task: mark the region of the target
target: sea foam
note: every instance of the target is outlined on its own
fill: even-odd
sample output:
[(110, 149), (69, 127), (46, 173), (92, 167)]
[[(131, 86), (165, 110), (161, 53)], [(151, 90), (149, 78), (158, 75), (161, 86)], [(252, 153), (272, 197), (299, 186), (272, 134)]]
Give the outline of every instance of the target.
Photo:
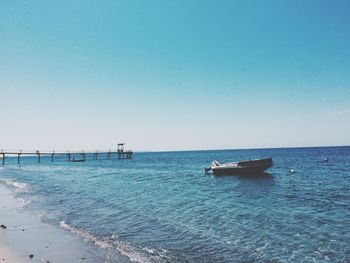
[[(113, 241), (108, 241), (102, 240), (94, 236), (87, 231), (70, 225), (64, 221), (60, 221), (60, 227), (73, 233), (77, 235), (87, 241), (91, 242), (96, 245), (111, 252), (114, 249), (122, 255), (128, 257), (131, 261), (135, 262), (144, 263), (161, 262), (161, 258), (167, 257), (163, 254), (167, 250), (162, 251), (163, 253), (156, 255), (150, 257), (143, 252), (150, 251), (150, 249), (139, 249), (130, 245), (130, 244), (117, 240), (115, 235), (113, 235)], [(151, 254), (156, 254), (153, 249)]]
[(6, 185), (9, 185), (15, 187), (17, 193), (17, 191), (27, 191), (28, 189), (28, 184), (20, 182), (17, 181), (12, 179), (8, 179), (0, 178), (0, 183), (2, 183)]

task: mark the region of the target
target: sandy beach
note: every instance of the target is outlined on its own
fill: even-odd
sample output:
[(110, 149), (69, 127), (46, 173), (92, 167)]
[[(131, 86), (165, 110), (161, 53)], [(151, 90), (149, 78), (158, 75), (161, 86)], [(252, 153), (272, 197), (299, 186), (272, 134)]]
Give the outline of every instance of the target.
[(3, 262), (15, 262), (19, 263), (26, 262), (28, 261), (22, 258), (21, 258), (17, 255), (11, 250), (9, 248), (5, 247), (1, 240), (2, 240), (2, 235), (0, 232), (0, 260)]
[(21, 209), (20, 200), (13, 197), (12, 189), (0, 184), (0, 224), (2, 225), (0, 229), (0, 258), (1, 262), (12, 263), (41, 262), (103, 262), (106, 257), (105, 253), (93, 244), (75, 236), (67, 231), (51, 225), (41, 222), (39, 218)]

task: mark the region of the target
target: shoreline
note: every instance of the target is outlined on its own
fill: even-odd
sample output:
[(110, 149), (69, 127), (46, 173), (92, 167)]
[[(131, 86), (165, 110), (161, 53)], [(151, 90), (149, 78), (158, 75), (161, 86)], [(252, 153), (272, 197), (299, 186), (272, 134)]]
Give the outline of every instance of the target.
[(48, 262), (52, 263), (57, 262), (82, 262), (89, 263), (106, 261), (108, 251), (101, 249), (95, 245), (80, 238), (65, 230), (43, 222), (39, 218), (24, 211), (20, 211), (21, 207), (19, 201), (14, 197), (10, 187), (0, 184), (0, 224), (4, 226), (0, 228), (0, 261), (5, 263)]

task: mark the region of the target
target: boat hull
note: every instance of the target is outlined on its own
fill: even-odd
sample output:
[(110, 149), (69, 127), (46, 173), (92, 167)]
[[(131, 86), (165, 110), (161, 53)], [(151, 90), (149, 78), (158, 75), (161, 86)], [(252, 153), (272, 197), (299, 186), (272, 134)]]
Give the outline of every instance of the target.
[(230, 165), (212, 167), (211, 169), (214, 175), (250, 175), (261, 174), (263, 173), (273, 165), (272, 160), (272, 158), (268, 158), (266, 159), (254, 160), (244, 161), (238, 162), (236, 166), (228, 166)]
[(246, 168), (242, 168), (236, 167), (238, 168), (220, 168), (212, 169), (213, 174), (216, 175), (250, 175), (261, 174), (265, 172), (269, 167), (260, 167)]
[(85, 162), (85, 159), (74, 159), (76, 160), (71, 160), (71, 162)]

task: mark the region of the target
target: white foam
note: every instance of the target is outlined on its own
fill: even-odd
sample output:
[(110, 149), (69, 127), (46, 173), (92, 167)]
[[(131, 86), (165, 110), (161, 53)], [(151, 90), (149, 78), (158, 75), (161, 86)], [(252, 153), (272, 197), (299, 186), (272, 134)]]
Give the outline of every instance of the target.
[[(114, 248), (121, 254), (127, 257), (133, 262), (146, 263), (150, 263), (154, 261), (145, 255), (138, 249), (134, 247), (127, 243), (122, 242), (119, 240), (114, 240), (111, 242), (100, 240), (96, 237), (90, 234), (88, 231), (74, 227), (68, 224), (64, 221), (60, 221), (60, 227), (73, 233), (76, 234), (84, 239), (93, 243), (104, 249), (110, 250)], [(152, 251), (155, 254), (154, 250), (149, 249), (144, 250), (148, 252)], [(158, 258), (159, 259), (160, 257), (165, 258), (161, 254)], [(115, 235), (112, 237), (117, 238)], [(158, 260), (155, 261), (159, 262)], [(153, 258), (156, 259), (156, 257)]]
[(9, 179), (0, 179), (0, 183), (2, 183), (12, 186), (16, 188), (16, 192), (19, 191), (27, 191), (28, 187), (29, 186), (25, 183), (17, 182), (18, 181), (11, 179), (13, 180)]
[(19, 204), (20, 207), (24, 207), (29, 205), (32, 201), (32, 199), (25, 199), (17, 197), (16, 199), (18, 204)]
[(93, 236), (86, 231), (79, 229), (69, 225), (63, 221), (60, 222), (60, 227), (73, 233), (76, 234), (84, 239), (93, 243), (99, 246), (99, 247), (107, 249), (112, 248), (112, 245), (111, 245), (107, 242), (102, 241)]
[(14, 181), (12, 183), (13, 187), (14, 185), (17, 189), (22, 190), (23, 190), (27, 189), (27, 185), (26, 183), (22, 183)]

